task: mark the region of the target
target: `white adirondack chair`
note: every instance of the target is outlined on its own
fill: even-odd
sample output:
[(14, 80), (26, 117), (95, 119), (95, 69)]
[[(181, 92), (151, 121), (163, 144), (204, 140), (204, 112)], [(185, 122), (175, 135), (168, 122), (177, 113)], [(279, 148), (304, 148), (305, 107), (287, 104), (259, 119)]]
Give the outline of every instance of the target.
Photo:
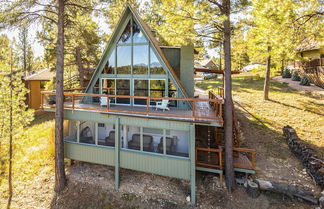
[(164, 113), (165, 110), (169, 110), (167, 111), (171, 110), (168, 108), (169, 100), (161, 100), (163, 101), (156, 102), (156, 106), (155, 106), (157, 111), (157, 109), (162, 109)]
[[(107, 106), (108, 104), (108, 98), (106, 97), (100, 97), (100, 106)], [(110, 103), (110, 100), (109, 101)]]

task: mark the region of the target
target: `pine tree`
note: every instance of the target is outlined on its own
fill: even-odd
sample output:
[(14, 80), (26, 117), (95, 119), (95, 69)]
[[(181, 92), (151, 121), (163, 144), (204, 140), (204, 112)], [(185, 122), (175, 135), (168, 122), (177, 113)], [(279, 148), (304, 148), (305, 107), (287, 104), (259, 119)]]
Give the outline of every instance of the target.
[[(8, 166), (8, 199), (7, 208), (10, 208), (11, 203), (13, 194), (13, 181), (12, 177), (13, 175), (12, 171), (14, 150), (14, 145), (16, 140), (18, 140), (16, 137), (17, 133), (21, 132), (25, 126), (29, 124), (33, 118), (33, 110), (27, 110), (27, 106), (25, 103), (25, 97), (27, 90), (24, 85), (22, 81), (23, 71), (17, 68), (17, 56), (12, 47), (11, 47), (7, 46), (1, 46), (7, 48), (10, 53), (7, 58), (0, 59), (0, 111), (2, 118), (0, 129), (1, 136), (2, 140), (6, 140), (9, 147)], [(2, 39), (8, 39), (5, 37), (0, 37)]]

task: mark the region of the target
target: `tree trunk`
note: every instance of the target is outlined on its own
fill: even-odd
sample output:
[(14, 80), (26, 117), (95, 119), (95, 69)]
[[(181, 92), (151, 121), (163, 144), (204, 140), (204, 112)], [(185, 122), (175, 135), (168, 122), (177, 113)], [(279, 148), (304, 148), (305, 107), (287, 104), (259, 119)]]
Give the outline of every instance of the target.
[(63, 132), (63, 105), (64, 101), (63, 88), (64, 59), (64, 4), (64, 0), (58, 0), (58, 23), (57, 46), (57, 50), (56, 55), (57, 53), (56, 70), (56, 101), (55, 124), (55, 192), (59, 192), (63, 190), (66, 184), (66, 180), (64, 162), (64, 155)]
[(229, 191), (233, 190), (235, 186), (234, 172), (233, 163), (233, 120), (232, 116), (233, 112), (232, 99), (232, 91), (231, 68), (231, 37), (230, 14), (230, 0), (223, 0), (223, 8), (226, 19), (223, 23), (224, 31), (224, 90), (225, 100), (224, 115), (225, 115), (224, 119), (224, 123), (225, 127), (224, 128), (225, 150), (225, 170), (226, 184)]
[(284, 59), (282, 59), (281, 62), (282, 66), (281, 67), (281, 76), (283, 74), (284, 70)]
[[(10, 122), (9, 127), (9, 164), (8, 183), (8, 196), (7, 209), (9, 209), (10, 208), (13, 194), (12, 181), (12, 156), (13, 152), (12, 148), (13, 136), (12, 130), (13, 132), (13, 114), (12, 116), (13, 108), (12, 109), (13, 104), (12, 87), (10, 89), (10, 101), (9, 124)], [(11, 78), (10, 85), (12, 86), (12, 79), (13, 69), (12, 63), (11, 64), (11, 75), (10, 80)], [(13, 62), (12, 57), (12, 51), (11, 53), (11, 62), (12, 62)]]
[(81, 51), (80, 47), (76, 47), (76, 61), (78, 68), (79, 75), (79, 79), (81, 87), (81, 88), (85, 87), (84, 82), (84, 70), (82, 62)]
[(268, 46), (268, 51), (267, 64), (266, 73), (264, 85), (264, 100), (269, 100), (269, 87), (270, 77), (270, 73), (271, 57), (270, 53), (271, 51), (271, 46)]

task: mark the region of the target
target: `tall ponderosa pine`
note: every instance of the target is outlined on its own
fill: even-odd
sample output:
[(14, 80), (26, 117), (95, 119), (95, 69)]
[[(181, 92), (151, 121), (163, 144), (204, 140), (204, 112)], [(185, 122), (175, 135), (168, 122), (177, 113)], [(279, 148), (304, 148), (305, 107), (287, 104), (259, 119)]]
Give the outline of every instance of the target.
[(0, 128), (1, 138), (2, 144), (7, 144), (9, 152), (8, 155), (8, 199), (7, 208), (10, 208), (14, 190), (12, 177), (13, 173), (12, 166), (13, 168), (14, 145), (16, 140), (20, 139), (15, 137), (22, 131), (24, 127), (30, 123), (33, 117), (33, 111), (27, 109), (25, 102), (25, 97), (27, 90), (23, 82), (22, 81), (23, 71), (17, 67), (17, 63), (16, 62), (17, 58), (16, 54), (13, 50), (13, 48), (8, 45), (9, 41), (6, 37), (2, 36), (0, 39), (0, 44), (2, 49), (6, 49), (6, 51), (1, 51), (8, 56), (4, 57), (0, 57), (0, 104), (1, 124)]

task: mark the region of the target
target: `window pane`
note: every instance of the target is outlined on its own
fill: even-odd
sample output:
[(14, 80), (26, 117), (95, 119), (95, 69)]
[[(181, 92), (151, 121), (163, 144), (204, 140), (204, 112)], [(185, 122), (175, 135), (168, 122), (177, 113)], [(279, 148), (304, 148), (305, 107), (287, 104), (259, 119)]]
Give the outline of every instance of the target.
[[(98, 78), (93, 88), (93, 91), (91, 91), (95, 94), (99, 94), (99, 80)], [(99, 97), (92, 97), (92, 102), (95, 103), (99, 103)]]
[(167, 135), (166, 138), (166, 154), (170, 155), (174, 155), (183, 157), (187, 157), (189, 156), (188, 152), (189, 148), (188, 143), (189, 139), (189, 135), (188, 132), (182, 131), (180, 131), (170, 130), (170, 135)]
[(71, 120), (64, 120), (64, 140), (73, 141), (77, 142), (77, 121)]
[[(115, 79), (102, 79), (102, 94), (116, 95), (114, 94), (116, 94), (115, 89)], [(115, 98), (110, 98), (110, 103), (115, 103)], [(103, 99), (106, 100), (106, 97)]]
[(118, 43), (119, 44), (131, 43), (131, 38), (130, 40), (131, 34), (131, 32), (130, 21), (129, 21), (125, 29), (124, 30), (124, 31), (119, 40)]
[(115, 72), (114, 73), (115, 63), (115, 48), (112, 52), (112, 53), (109, 58), (104, 68), (103, 73), (106, 74), (114, 74)]
[(147, 41), (146, 37), (144, 35), (137, 24), (134, 21), (133, 26), (133, 42), (136, 43), (146, 43)]
[[(125, 95), (129, 96), (130, 94), (130, 80), (122, 79), (117, 79), (116, 82), (116, 95)], [(117, 103), (122, 104), (130, 104), (130, 99), (128, 98), (117, 98)]]
[(133, 48), (133, 74), (148, 74), (148, 45), (134, 45)]
[[(173, 83), (171, 79), (169, 79), (168, 82), (168, 97), (177, 97), (177, 91), (176, 87)], [(177, 105), (177, 101), (173, 100), (172, 102), (171, 100), (169, 106), (174, 107), (178, 106)]]
[(117, 74), (130, 74), (131, 72), (131, 46), (118, 46), (117, 49)]
[[(147, 128), (144, 127), (143, 130), (143, 150), (149, 152), (152, 152), (159, 153), (163, 154), (163, 129)], [(145, 147), (145, 143), (147, 144), (149, 143), (144, 141), (150, 141), (151, 138), (152, 140), (152, 144), (150, 149), (147, 148), (146, 150), (144, 149)]]
[[(150, 80), (150, 97), (165, 97), (165, 80)], [(160, 100), (151, 100), (151, 105), (155, 105), (157, 101), (162, 101)]]
[[(148, 96), (148, 80), (134, 80), (134, 96)], [(146, 105), (146, 100), (144, 99), (134, 99), (134, 104), (141, 105)]]
[(122, 131), (122, 147), (128, 149), (140, 150), (140, 127), (123, 125), (122, 128), (121, 133)]
[(150, 49), (150, 73), (153, 74), (166, 74), (166, 73), (163, 68), (156, 56), (153, 50), (152, 49), (151, 47)]
[(85, 121), (81, 121), (80, 124), (80, 133), (79, 137), (80, 143), (84, 143), (95, 144), (94, 138), (95, 136), (95, 123), (93, 122)]
[(115, 134), (114, 125), (112, 124), (102, 123), (98, 123), (98, 145), (109, 146), (115, 147)]

